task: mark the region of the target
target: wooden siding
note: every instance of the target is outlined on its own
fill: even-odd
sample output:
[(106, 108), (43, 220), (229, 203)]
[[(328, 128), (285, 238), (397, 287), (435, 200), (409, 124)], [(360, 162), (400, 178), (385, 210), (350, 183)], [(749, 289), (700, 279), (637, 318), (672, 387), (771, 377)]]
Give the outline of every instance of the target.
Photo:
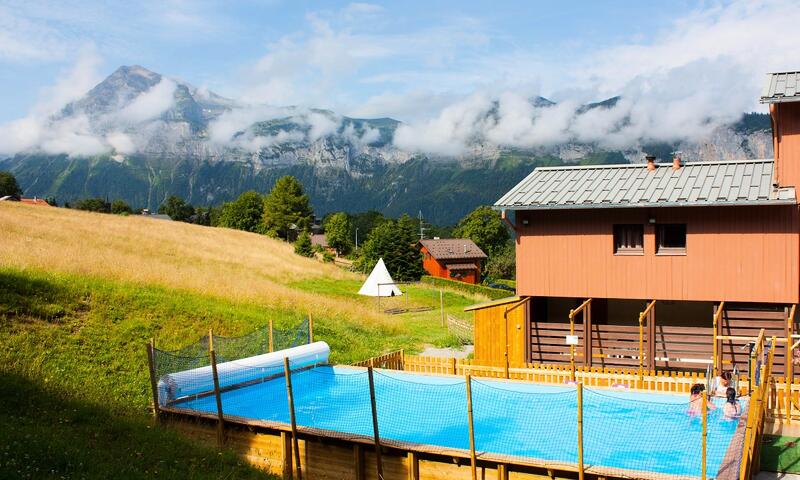
[[(429, 275), (436, 277), (461, 281), (465, 283), (478, 284), (481, 276), (481, 261), (472, 259), (458, 259), (443, 261), (436, 260), (429, 252), (426, 247), (422, 246), (420, 250), (423, 255), (423, 267)], [(464, 272), (465, 271), (455, 272), (463, 275), (459, 278), (451, 277), (450, 272), (446, 267), (447, 264), (464, 264), (466, 263), (475, 264), (476, 270)]]
[[(509, 362), (516, 363), (523, 363), (528, 361), (526, 339), (529, 334), (526, 318), (527, 303), (514, 308), (517, 303), (504, 303), (474, 310), (474, 359), (489, 362), (505, 362), (506, 338), (508, 347)], [(510, 308), (514, 309), (508, 312), (505, 329), (503, 325), (505, 311)]]
[[(517, 241), (517, 293), (523, 296), (718, 301), (797, 303), (800, 263), (797, 206), (761, 207), (702, 207), (518, 212), (519, 233)], [(655, 226), (647, 221), (653, 217), (657, 223), (685, 223), (687, 227), (686, 255), (655, 255)], [(613, 224), (641, 223), (645, 226), (644, 255), (613, 255)]]
[(800, 188), (800, 103), (780, 103), (769, 106), (773, 122), (773, 141), (776, 163), (776, 174), (779, 185), (783, 187), (792, 186)]

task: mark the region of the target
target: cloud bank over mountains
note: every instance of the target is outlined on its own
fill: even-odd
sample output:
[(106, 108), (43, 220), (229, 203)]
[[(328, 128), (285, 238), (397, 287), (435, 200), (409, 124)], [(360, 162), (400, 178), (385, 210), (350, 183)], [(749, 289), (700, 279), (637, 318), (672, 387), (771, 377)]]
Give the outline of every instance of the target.
[[(0, 125), (0, 153), (8, 155), (31, 150), (85, 157), (105, 153), (129, 155), (146, 148), (152, 136), (198, 135), (210, 150), (237, 149), (250, 152), (283, 144), (317, 141), (337, 134), (361, 149), (381, 139), (378, 129), (348, 124), (348, 117), (393, 117), (401, 121), (394, 134), (393, 147), (406, 152), (449, 157), (467, 155), (475, 145), (530, 149), (568, 143), (587, 143), (610, 149), (632, 149), (649, 142), (701, 141), (715, 129), (739, 120), (741, 113), (759, 108), (756, 101), (766, 72), (799, 68), (793, 48), (800, 42), (800, 13), (794, 3), (784, 0), (718, 2), (701, 7), (650, 36), (592, 49), (583, 54), (546, 61), (540, 53), (520, 47), (500, 55), (486, 55), (484, 50), (497, 34), (473, 19), (454, 16), (440, 25), (383, 34), (380, 27), (391, 20), (381, 6), (356, 3), (340, 10), (308, 13), (304, 29), (268, 44), (264, 56), (236, 73), (234, 102), (212, 95), (207, 87), (195, 88), (180, 80), (162, 76), (101, 111), (87, 111), (87, 105), (65, 113), (63, 106), (77, 103), (100, 79), (101, 56), (91, 46), (84, 49), (73, 67), (48, 89), (26, 117)], [(183, 115), (184, 87), (202, 105), (211, 105), (213, 111), (203, 113), (202, 132), (183, 131), (175, 125), (173, 110)], [(349, 81), (380, 91), (364, 99), (349, 99), (336, 93)], [(253, 125), (289, 117), (299, 128), (253, 129)], [(0, 36), (0, 55), (10, 55), (14, 44)], [(618, 100), (596, 108), (586, 108), (587, 103), (618, 96)], [(555, 104), (536, 102), (544, 85)], [(376, 68), (376, 62), (396, 62), (397, 69)]]

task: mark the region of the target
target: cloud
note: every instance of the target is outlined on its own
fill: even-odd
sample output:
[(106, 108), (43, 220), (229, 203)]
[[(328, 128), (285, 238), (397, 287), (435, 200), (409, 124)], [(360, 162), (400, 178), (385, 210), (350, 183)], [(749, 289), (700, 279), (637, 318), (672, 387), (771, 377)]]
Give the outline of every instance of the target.
[(116, 152), (124, 154), (131, 154), (136, 152), (136, 146), (130, 136), (122, 132), (115, 131), (106, 135), (105, 139), (108, 145), (110, 145)]
[[(412, 121), (398, 129), (394, 142), (400, 148), (440, 155), (461, 155), (469, 151), (471, 145), (487, 142), (510, 147), (527, 148), (544, 147), (566, 142), (593, 143), (606, 148), (621, 149), (636, 148), (647, 142), (699, 142), (718, 127), (737, 121), (743, 112), (761, 108), (756, 101), (766, 72), (798, 68), (792, 56), (785, 53), (800, 41), (800, 30), (793, 27), (800, 18), (794, 3), (784, 0), (763, 0), (755, 2), (739, 1), (696, 10), (649, 38), (632, 41), (593, 51), (581, 58), (567, 59), (559, 67), (565, 72), (559, 83), (570, 88), (555, 87), (552, 97), (563, 99), (555, 107), (535, 108), (518, 89), (484, 87), (476, 93), (461, 96), (425, 119)], [(609, 108), (581, 109), (575, 98), (599, 100), (620, 94), (622, 99)], [(376, 104), (402, 104), (402, 93), (389, 96), (374, 97), (360, 108), (372, 112)], [(417, 91), (407, 96), (412, 104), (426, 95)]]
[(136, 97), (131, 103), (126, 106), (116, 115), (119, 120), (130, 123), (135, 124), (156, 118), (173, 106), (176, 83), (170, 79), (162, 77), (161, 81), (145, 92)]
[(330, 135), (336, 132), (340, 124), (340, 120), (331, 115), (327, 115), (322, 113), (312, 112), (307, 116), (306, 120), (310, 128), (309, 130), (308, 137), (309, 141), (313, 142), (319, 139)]

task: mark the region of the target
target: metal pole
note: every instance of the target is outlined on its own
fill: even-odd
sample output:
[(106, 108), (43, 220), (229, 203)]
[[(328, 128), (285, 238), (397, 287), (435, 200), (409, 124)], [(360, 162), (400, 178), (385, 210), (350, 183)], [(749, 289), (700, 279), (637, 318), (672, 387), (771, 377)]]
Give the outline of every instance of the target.
[(156, 423), (160, 422), (160, 413), (157, 382), (155, 367), (155, 352), (154, 340), (152, 337), (147, 346), (147, 350), (150, 380), (152, 393), (153, 411), (154, 419)]
[(219, 447), (223, 446), (225, 442), (224, 425), (224, 421), (221, 396), (219, 382), (216, 358), (215, 352), (212, 348), (209, 353), (211, 363), (214, 387), (214, 391), (216, 402), (218, 416), (217, 437)]
[(368, 375), (370, 394), (373, 428), (375, 448), (377, 476), (378, 480), (383, 480), (383, 472), (380, 441), (376, 404), (376, 400), (373, 373), (373, 369), (371, 365), (368, 369)]
[(707, 401), (707, 394), (704, 390), (701, 394), (702, 408), (701, 406), (702, 416), (702, 449), (701, 472), (701, 479), (704, 480), (706, 479), (707, 451), (707, 418), (708, 414)]
[(313, 343), (313, 319), (311, 314), (309, 311), (308, 316), (308, 344)]
[(291, 379), (291, 374), (289, 362), (289, 357), (284, 357), (284, 366), (286, 381), (290, 418), (292, 434), (293, 447), (296, 466), (296, 471), (298, 480), (302, 480), (302, 473), (300, 461), (299, 442), (297, 434), (297, 430), (292, 388)]
[(579, 480), (584, 480), (583, 445), (583, 384), (578, 382), (576, 391), (577, 401), (577, 453), (578, 475)]
[(477, 467), (476, 462), (475, 439), (474, 435), (473, 412), (471, 385), (471, 377), (469, 373), (466, 373), (466, 384), (467, 406), (470, 448), (471, 470), (472, 480), (477, 480)]

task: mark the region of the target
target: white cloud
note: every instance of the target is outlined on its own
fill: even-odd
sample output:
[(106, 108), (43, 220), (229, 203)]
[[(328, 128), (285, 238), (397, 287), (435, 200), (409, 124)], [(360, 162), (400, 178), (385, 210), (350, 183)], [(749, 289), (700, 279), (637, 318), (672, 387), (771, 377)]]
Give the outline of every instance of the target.
[(307, 117), (307, 122), (310, 127), (308, 135), (309, 141), (313, 142), (319, 139), (330, 135), (336, 132), (340, 124), (339, 119), (322, 113), (312, 112)]
[(122, 132), (115, 131), (106, 135), (105, 140), (116, 152), (124, 154), (131, 154), (136, 152), (136, 146), (130, 136)]
[(162, 77), (161, 81), (145, 92), (136, 97), (132, 102), (121, 110), (117, 116), (120, 120), (135, 124), (156, 118), (174, 105), (174, 94), (176, 87), (176, 83), (166, 77)]

